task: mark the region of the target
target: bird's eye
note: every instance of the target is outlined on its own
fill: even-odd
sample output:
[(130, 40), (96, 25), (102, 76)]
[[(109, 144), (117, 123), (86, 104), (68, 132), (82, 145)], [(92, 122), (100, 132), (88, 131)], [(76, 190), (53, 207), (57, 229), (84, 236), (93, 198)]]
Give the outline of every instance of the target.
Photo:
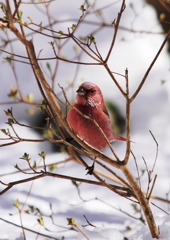
[(96, 90), (92, 89), (88, 91), (91, 93), (94, 93), (95, 91)]

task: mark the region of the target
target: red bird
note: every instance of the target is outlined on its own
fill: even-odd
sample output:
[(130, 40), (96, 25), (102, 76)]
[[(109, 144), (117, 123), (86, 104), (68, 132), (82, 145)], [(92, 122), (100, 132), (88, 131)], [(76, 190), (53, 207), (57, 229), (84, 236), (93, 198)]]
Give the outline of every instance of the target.
[[(111, 123), (109, 115), (105, 105), (102, 93), (98, 86), (90, 82), (86, 82), (81, 84), (77, 91), (77, 100), (75, 104), (74, 103), (74, 108), (71, 108), (68, 113), (67, 119), (71, 127), (75, 133), (79, 135), (82, 139), (95, 148), (99, 150), (102, 150), (107, 147), (108, 143), (100, 129), (101, 128), (105, 134), (105, 135), (110, 143), (115, 140), (119, 140), (126, 141), (126, 139), (118, 136), (114, 135), (111, 128)], [(99, 126), (99, 127), (94, 123), (91, 119), (95, 120)], [(85, 118), (84, 116), (88, 116), (90, 119)], [(82, 114), (78, 113), (79, 110)]]

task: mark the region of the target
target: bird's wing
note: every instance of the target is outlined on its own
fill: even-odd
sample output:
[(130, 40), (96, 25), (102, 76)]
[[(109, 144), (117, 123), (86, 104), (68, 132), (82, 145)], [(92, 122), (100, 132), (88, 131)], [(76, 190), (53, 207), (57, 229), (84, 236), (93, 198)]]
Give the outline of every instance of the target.
[(109, 119), (110, 117), (108, 111), (105, 106), (102, 108), (102, 110), (108, 117)]

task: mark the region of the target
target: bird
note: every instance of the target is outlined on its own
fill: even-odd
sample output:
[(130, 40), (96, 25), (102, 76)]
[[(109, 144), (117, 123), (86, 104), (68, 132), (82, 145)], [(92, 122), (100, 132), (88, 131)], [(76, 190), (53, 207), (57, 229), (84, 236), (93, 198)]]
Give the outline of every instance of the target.
[(118, 136), (114, 135), (111, 125), (111, 122), (108, 111), (107, 111), (104, 100), (103, 95), (100, 88), (95, 84), (91, 82), (85, 82), (81, 84), (76, 92), (77, 92), (76, 100), (72, 108), (68, 112), (67, 116), (67, 120), (70, 126), (75, 133), (91, 146), (100, 151), (104, 150), (108, 146), (108, 142), (112, 142), (116, 140), (125, 141), (128, 139)]

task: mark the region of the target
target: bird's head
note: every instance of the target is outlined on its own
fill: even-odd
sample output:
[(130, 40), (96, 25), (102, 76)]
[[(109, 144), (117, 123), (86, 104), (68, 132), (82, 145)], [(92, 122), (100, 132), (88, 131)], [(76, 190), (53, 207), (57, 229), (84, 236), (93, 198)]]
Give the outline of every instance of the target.
[(103, 96), (102, 95), (100, 88), (96, 85), (90, 82), (86, 82), (82, 84), (81, 84), (77, 91), (77, 104), (79, 104), (87, 106), (96, 107), (100, 105), (104, 104)]

